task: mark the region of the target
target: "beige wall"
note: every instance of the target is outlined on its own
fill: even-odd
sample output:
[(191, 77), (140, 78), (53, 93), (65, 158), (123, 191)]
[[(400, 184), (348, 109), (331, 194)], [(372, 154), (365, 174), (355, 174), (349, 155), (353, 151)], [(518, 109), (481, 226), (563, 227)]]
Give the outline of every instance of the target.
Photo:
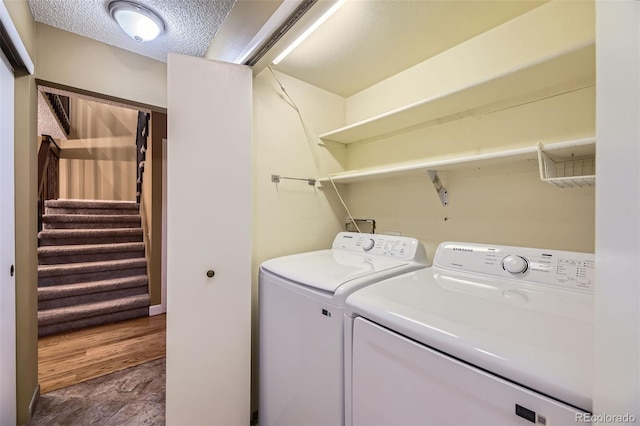
[[(341, 186), (354, 216), (376, 219), (379, 232), (392, 231), (419, 238), (426, 246), (431, 258), (440, 242), (453, 240), (527, 246), (590, 252), (594, 252), (595, 188), (561, 189), (540, 181), (536, 161), (521, 166), (480, 165), (465, 170), (440, 172), (439, 176), (448, 191), (450, 205), (443, 207), (427, 175), (364, 182)], [(498, 76), (518, 65), (528, 63), (590, 43), (594, 37), (593, 2), (551, 2), (359, 93), (347, 100), (347, 117), (358, 120), (400, 107), (400, 102), (416, 102), (420, 97), (437, 95), (436, 91), (453, 91), (470, 85), (484, 76)], [(591, 86), (579, 90), (487, 114), (438, 124), (379, 140), (358, 142), (348, 145), (346, 168), (350, 170), (418, 160), (437, 160), (524, 147), (535, 147), (538, 142), (548, 143), (590, 137), (595, 134), (595, 88)], [(544, 35), (533, 36), (540, 28), (545, 28)]]
[(135, 201), (137, 172), (135, 143), (136, 137), (138, 111), (71, 97), (70, 107), (71, 121), (74, 131), (69, 139), (58, 141), (61, 148), (60, 169), (60, 198)]
[[(107, 95), (165, 107), (166, 103), (166, 66), (162, 63), (133, 55), (106, 45), (101, 49), (86, 39), (53, 29), (63, 39), (52, 39), (46, 28), (37, 32), (27, 1), (16, 0), (4, 2), (36, 67), (40, 79)], [(34, 76), (24, 76), (16, 79), (15, 105), (16, 127), (15, 165), (16, 197), (16, 247), (17, 359), (17, 384), (18, 420), (20, 424), (27, 423), (30, 417), (29, 406), (37, 386), (37, 241), (36, 228), (37, 216), (36, 191), (37, 169), (37, 94)], [(127, 195), (121, 189), (108, 194), (106, 186), (86, 185), (81, 198), (79, 192), (62, 195), (76, 198), (135, 199), (135, 160), (129, 160), (130, 167), (114, 168), (112, 159), (128, 155), (121, 149), (110, 148), (101, 152), (98, 157), (110, 159), (98, 161), (98, 167), (111, 171), (112, 175), (132, 182), (133, 187)], [(96, 154), (101, 149), (87, 147), (84, 140), (69, 142), (67, 154), (83, 152)], [(86, 64), (87, 74), (81, 79), (63, 68), (69, 59), (76, 65)], [(81, 59), (69, 57), (65, 60), (47, 58), (62, 47), (67, 47), (64, 54), (71, 55), (74, 49)], [(104, 76), (118, 72), (124, 73), (129, 66), (134, 68), (124, 83)], [(99, 61), (86, 51), (97, 50), (110, 53)], [(92, 121), (94, 128), (104, 127), (108, 123)], [(115, 133), (122, 133), (121, 123), (117, 123)], [(85, 181), (93, 176), (85, 173), (80, 180)], [(36, 57), (36, 51), (45, 52), (44, 58)], [(87, 71), (94, 66), (102, 72)], [(122, 174), (130, 175), (133, 168), (133, 176), (129, 179)], [(49, 44), (57, 40), (61, 45)], [(81, 162), (86, 161), (77, 159), (72, 161)], [(135, 159), (135, 146), (132, 150)]]
[(352, 123), (401, 107), (478, 83), (496, 77), (507, 71), (528, 65), (577, 47), (593, 43), (595, 38), (594, 24), (595, 20), (594, 2), (590, 0), (578, 1), (556, 1), (550, 2), (431, 58), (354, 95), (347, 99), (347, 122)]
[[(26, 424), (30, 419), (29, 407), (38, 385), (37, 342), (37, 230), (35, 225), (37, 221), (37, 149), (38, 139), (36, 134), (37, 124), (37, 94), (34, 76), (21, 76), (16, 78), (15, 91), (15, 169), (16, 271), (17, 385), (17, 419), (19, 424)], [(32, 60), (36, 63), (35, 26), (26, 0), (15, 0), (4, 2), (26, 48)]]
[(35, 72), (38, 79), (86, 91), (93, 92), (139, 103), (166, 108), (166, 64), (143, 56), (43, 24), (36, 23), (36, 47), (40, 54)]
[[(37, 46), (46, 52), (38, 63), (37, 76), (43, 81), (122, 101), (130, 101), (135, 105), (141, 104), (155, 111), (166, 111), (166, 64), (146, 57), (42, 24), (37, 24)], [(91, 129), (103, 129), (99, 140), (66, 142), (64, 147), (72, 149), (64, 153), (61, 163), (61, 197), (125, 200), (135, 200), (136, 165), (135, 160), (135, 127), (138, 119), (123, 118), (109, 111), (104, 115), (95, 114), (99, 119), (88, 119)], [(160, 206), (161, 198), (143, 207), (143, 213), (149, 215), (145, 219), (145, 226), (149, 226), (147, 237), (149, 243), (153, 232), (157, 234), (152, 247), (161, 242), (161, 210)], [(160, 302), (160, 257), (149, 253), (150, 291), (153, 305)], [(159, 166), (154, 172), (147, 173), (146, 183), (150, 183), (152, 173), (155, 180), (162, 174)], [(126, 129), (131, 121), (133, 128), (134, 145), (129, 145), (131, 129)], [(157, 181), (149, 192), (156, 191), (161, 183)], [(153, 169), (152, 163), (148, 162), (149, 170)], [(155, 225), (150, 216), (157, 219)]]
[[(254, 78), (253, 157), (254, 191), (254, 271), (265, 260), (282, 255), (328, 247), (336, 233), (343, 226), (341, 209), (333, 196), (327, 198), (325, 192), (303, 182), (283, 180), (279, 184), (271, 183), (271, 174), (293, 177), (315, 178), (343, 170), (339, 162), (325, 147), (318, 144), (319, 140), (309, 141), (297, 113), (283, 98), (280, 90), (271, 73), (267, 69)], [(342, 126), (344, 118), (344, 99), (340, 97), (285, 75), (277, 73), (288, 93), (298, 106), (311, 135), (316, 135), (332, 128)], [(344, 147), (338, 147), (338, 157), (345, 152)]]
[[(594, 135), (594, 88), (590, 87), (571, 93), (481, 116), (424, 128), (385, 139), (344, 145), (331, 143), (324, 147), (308, 139), (293, 108), (288, 105), (269, 71), (265, 69), (254, 80), (254, 300), (257, 300), (255, 282), (260, 263), (268, 258), (327, 247), (336, 233), (343, 228), (346, 215), (332, 188), (314, 189), (301, 182), (282, 181), (278, 186), (270, 182), (270, 174), (298, 177), (323, 177), (335, 172), (383, 165), (398, 162), (440, 158), (521, 147)], [(431, 258), (439, 241), (452, 240), (534, 246), (582, 251), (594, 251), (594, 188), (561, 190), (539, 180), (537, 165), (534, 161), (523, 168), (506, 167), (498, 168), (484, 167), (440, 174), (449, 192), (450, 206), (443, 207), (426, 175), (338, 185), (355, 217), (376, 219), (379, 232), (392, 231), (417, 237), (427, 246)], [(570, 4), (553, 2), (392, 77), (345, 100), (337, 96), (278, 73), (289, 94), (298, 105), (312, 137), (321, 133), (492, 77), (514, 68), (593, 41), (593, 2)], [(254, 406), (255, 410), (257, 363), (254, 352)], [(537, 36), (541, 23), (545, 29), (545, 36)], [(254, 340), (257, 335), (254, 302)]]
[[(593, 248), (593, 190), (559, 190), (537, 181), (533, 171), (512, 174), (442, 175), (450, 193), (451, 207), (442, 208), (428, 183), (413, 181), (353, 184), (343, 190), (355, 216), (378, 218), (379, 228), (418, 236), (432, 249), (437, 242), (446, 239), (481, 240), (488, 242), (522, 244), (521, 231), (526, 230), (526, 244), (545, 246), (570, 249)], [(256, 345), (257, 272), (261, 262), (271, 257), (328, 247), (335, 233), (343, 228), (345, 213), (330, 189), (319, 190), (297, 181), (284, 181), (277, 185), (270, 181), (270, 174), (299, 177), (319, 177), (342, 170), (343, 165), (376, 164), (392, 155), (399, 160), (424, 156), (448, 154), (433, 151), (418, 139), (408, 138), (400, 143), (381, 141), (375, 146), (331, 146), (331, 151), (307, 139), (298, 115), (285, 101), (270, 72), (266, 70), (254, 78), (253, 229), (254, 349)], [(166, 106), (166, 64), (37, 23), (37, 75), (39, 79), (162, 107)], [(593, 91), (585, 91), (560, 99), (547, 113), (541, 104), (509, 110), (503, 114), (426, 129), (452, 142), (459, 151), (478, 149), (469, 141), (478, 140), (480, 149), (496, 141), (498, 146), (587, 134), (592, 130)], [(298, 105), (312, 136), (362, 118), (398, 107), (429, 94), (416, 91), (416, 79), (425, 79), (419, 68), (394, 77), (347, 100), (283, 75), (279, 75), (288, 92)], [(21, 252), (25, 275), (16, 278), (26, 284), (18, 299), (27, 314), (18, 320), (27, 339), (18, 342), (19, 378), (25, 378), (22, 389), (18, 389), (21, 414), (37, 380), (34, 371), (34, 334), (35, 288), (35, 231), (25, 225), (35, 220), (35, 130), (21, 130), (21, 140), (32, 142), (16, 145), (16, 209), (22, 223), (17, 226), (17, 241), (24, 237), (17, 253), (19, 272)], [(495, 36), (496, 44), (487, 42), (494, 54), (474, 56), (478, 62), (472, 67), (467, 58), (450, 51), (448, 62), (467, 74), (446, 73), (435, 78), (438, 90), (459, 85), (481, 76), (481, 65), (507, 67), (494, 56), (506, 45), (503, 58), (523, 63), (541, 53), (529, 45), (537, 38), (511, 39), (507, 32)], [(585, 5), (582, 12), (573, 11), (556, 16), (571, 16), (548, 31), (554, 49), (594, 37), (580, 25), (589, 20), (590, 7)], [(17, 86), (16, 129), (35, 129), (35, 89), (32, 81), (24, 81), (24, 87)], [(25, 1), (7, 3), (11, 15), (29, 12)], [(17, 28), (33, 37), (33, 23), (29, 17)], [(532, 12), (555, 15), (541, 7)], [(531, 123), (530, 108), (538, 111)], [(577, 24), (581, 30), (563, 31)], [(254, 370), (257, 374), (257, 359), (254, 351)], [(25, 40), (28, 48), (33, 49), (33, 41)], [(254, 385), (254, 409), (257, 389)], [(562, 8), (554, 3), (550, 8)], [(579, 118), (573, 118), (574, 109)]]
[(149, 289), (151, 300), (151, 306), (161, 304), (162, 248), (162, 140), (167, 138), (167, 114), (152, 113), (150, 124), (151, 130), (147, 145), (147, 149), (141, 201), (141, 212), (145, 237), (145, 253), (147, 260), (147, 269), (149, 280)]
[[(36, 73), (38, 78), (54, 86), (61, 86), (109, 99), (114, 98), (121, 103), (139, 105), (154, 111), (166, 112), (167, 100), (167, 64), (121, 49), (39, 23), (36, 26), (38, 52), (44, 52), (38, 59)], [(135, 200), (135, 182), (136, 178), (135, 145), (131, 148), (129, 136), (130, 131), (125, 131), (130, 119), (122, 120), (107, 112), (107, 118), (89, 120), (90, 126), (107, 127), (104, 137), (119, 145), (109, 147), (101, 141), (91, 141), (91, 145), (82, 141), (69, 142), (70, 155), (98, 155), (102, 160), (89, 162), (79, 158), (69, 160), (65, 166), (61, 165), (61, 175), (67, 179), (67, 195), (89, 198)], [(153, 303), (158, 303), (160, 295), (159, 279), (151, 277), (150, 290)], [(153, 232), (157, 232), (154, 244), (161, 242), (160, 220), (153, 224), (148, 224)], [(157, 170), (153, 173), (154, 189), (161, 186), (160, 177)], [(150, 255), (153, 270), (158, 269), (156, 255)], [(153, 210), (162, 200), (158, 196), (153, 202)], [(93, 178), (104, 175), (107, 180), (111, 176), (111, 182)], [(134, 135), (137, 121), (137, 112), (132, 124)], [(129, 152), (132, 148), (132, 158)]]
[[(419, 238), (427, 247), (428, 254), (431, 259), (438, 244), (448, 240), (526, 246), (588, 252), (594, 252), (595, 187), (562, 189), (540, 181), (537, 161), (522, 165), (481, 165), (463, 170), (439, 172), (439, 177), (448, 191), (450, 204), (444, 208), (426, 174), (412, 178), (379, 180), (352, 184), (344, 189), (352, 213), (357, 216), (375, 218), (380, 232), (393, 231)], [(349, 146), (349, 168), (361, 168), (424, 158), (443, 159), (504, 149), (535, 147), (538, 142), (548, 143), (593, 136), (595, 132), (595, 89), (591, 87), (567, 94), (480, 117), (464, 119), (367, 144), (357, 143)]]
[(15, 156), (16, 226), (16, 294), (17, 312), (16, 316), (17, 332), (17, 396), (18, 422), (23, 425), (30, 417), (30, 405), (38, 382), (37, 351), (37, 203), (37, 92), (34, 78), (29, 75), (16, 79), (15, 96), (16, 137)]
[[(303, 182), (282, 180), (280, 184), (271, 183), (271, 174), (293, 177), (314, 178), (342, 170), (340, 163), (324, 147), (317, 144), (317, 140), (308, 141), (298, 114), (285, 100), (272, 74), (267, 69), (254, 78), (253, 115), (253, 297), (252, 411), (257, 409), (258, 340), (257, 319), (257, 286), (259, 265), (267, 259), (293, 253), (328, 248), (337, 232), (343, 229), (344, 212), (335, 197)], [(344, 125), (344, 99), (288, 76), (277, 73), (290, 96), (298, 106), (311, 136)], [(344, 147), (337, 147), (336, 154), (339, 159), (345, 151)]]
[[(58, 141), (62, 149), (60, 163), (60, 198), (135, 201), (137, 173), (136, 152), (137, 110), (129, 109), (72, 97), (70, 110), (72, 123), (74, 130), (71, 137), (67, 140)], [(145, 234), (146, 255), (148, 263), (149, 287), (152, 305), (159, 304), (161, 297), (160, 281), (161, 219), (161, 176), (161, 139), (153, 140), (153, 133), (148, 140), (141, 204), (142, 223)], [(152, 239), (154, 233), (160, 237)], [(166, 123), (164, 132), (166, 137)]]
[[(34, 22), (26, 0), (12, 0), (4, 2), (36, 67), (36, 78), (50, 82), (145, 104), (162, 109), (166, 108), (166, 64)], [(38, 384), (37, 347), (37, 230), (35, 225), (37, 221), (37, 94), (35, 78), (31, 76), (20, 76), (16, 79), (15, 94), (15, 128), (16, 246), (17, 364), (17, 411), (19, 424), (26, 424), (30, 418), (29, 407)], [(120, 75), (127, 77), (119, 79), (113, 77)], [(43, 56), (36, 56), (36, 52), (40, 52)]]

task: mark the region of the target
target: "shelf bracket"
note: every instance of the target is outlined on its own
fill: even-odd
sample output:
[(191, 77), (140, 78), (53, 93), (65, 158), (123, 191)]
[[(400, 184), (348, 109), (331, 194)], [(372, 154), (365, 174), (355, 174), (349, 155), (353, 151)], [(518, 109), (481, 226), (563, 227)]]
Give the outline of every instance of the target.
[(443, 206), (447, 206), (449, 204), (448, 197), (448, 193), (442, 184), (438, 176), (437, 175), (437, 171), (433, 170), (428, 170), (427, 173), (435, 188), (441, 201)]
[(305, 181), (311, 186), (315, 186), (316, 182), (316, 179), (310, 178), (304, 178), (288, 177), (277, 175), (272, 174), (271, 177), (271, 182), (276, 183), (280, 183), (280, 180), (290, 180)]

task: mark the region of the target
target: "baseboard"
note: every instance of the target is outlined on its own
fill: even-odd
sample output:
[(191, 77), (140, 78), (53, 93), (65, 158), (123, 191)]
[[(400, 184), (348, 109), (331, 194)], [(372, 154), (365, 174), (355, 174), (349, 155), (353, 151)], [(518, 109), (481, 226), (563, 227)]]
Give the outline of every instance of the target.
[(30, 417), (32, 419), (37, 407), (40, 397), (40, 386), (38, 383), (35, 389), (34, 388), (34, 393), (31, 400), (28, 408)]
[(159, 304), (160, 305), (154, 305), (149, 307), (149, 316), (153, 316), (162, 314), (166, 313), (166, 309), (163, 305)]

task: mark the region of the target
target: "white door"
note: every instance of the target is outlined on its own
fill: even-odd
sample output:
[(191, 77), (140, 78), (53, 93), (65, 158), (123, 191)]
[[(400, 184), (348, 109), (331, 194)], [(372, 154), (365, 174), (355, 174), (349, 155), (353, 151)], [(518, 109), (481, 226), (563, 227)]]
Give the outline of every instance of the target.
[(626, 413), (640, 420), (640, 270), (638, 262), (640, 253), (640, 1), (595, 1), (596, 19), (596, 174), (597, 178), (596, 197), (596, 262), (595, 325), (593, 407), (595, 415)]
[(169, 425), (249, 425), (250, 416), (251, 225), (251, 147), (252, 73), (249, 67), (173, 54), (168, 57), (167, 239), (167, 299), (166, 418)]
[(14, 133), (13, 129), (14, 121), (14, 75), (4, 55), (0, 51), (0, 425), (7, 425), (16, 424), (16, 362), (15, 281), (14, 266), (15, 262), (14, 179)]

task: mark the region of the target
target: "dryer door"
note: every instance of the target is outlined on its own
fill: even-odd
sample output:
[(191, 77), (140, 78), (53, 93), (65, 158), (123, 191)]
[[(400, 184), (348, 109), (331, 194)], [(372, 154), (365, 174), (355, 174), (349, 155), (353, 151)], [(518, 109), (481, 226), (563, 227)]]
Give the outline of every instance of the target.
[(588, 424), (589, 414), (509, 382), (435, 351), (361, 318), (354, 320), (352, 362), (352, 415), (347, 414), (347, 423), (351, 418), (354, 426), (449, 425), (453, 426), (470, 425), (520, 425), (543, 424), (552, 425), (583, 423)]

